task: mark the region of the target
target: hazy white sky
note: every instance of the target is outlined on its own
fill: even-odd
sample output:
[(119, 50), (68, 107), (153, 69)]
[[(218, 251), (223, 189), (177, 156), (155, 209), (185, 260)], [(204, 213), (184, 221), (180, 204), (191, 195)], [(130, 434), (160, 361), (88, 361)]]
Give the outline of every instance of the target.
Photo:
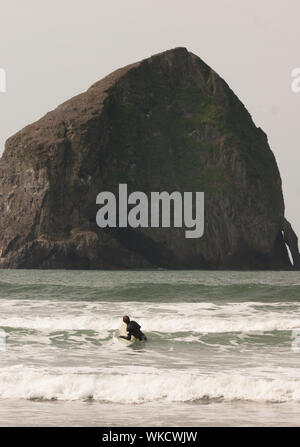
[(65, 100), (86, 89), (93, 83), (117, 68), (147, 57), (155, 53), (178, 46), (184, 46), (199, 56), (223, 77), (247, 107), (257, 125), (267, 133), (270, 145), (276, 157), (282, 177), (287, 216), (300, 236), (300, 129), (299, 125), (300, 93), (293, 93), (291, 87), (291, 71), (300, 65), (300, 0), (292, 0), (105, 0), (0, 0), (0, 67), (5, 69), (7, 77), (7, 93), (0, 93), (0, 154), (3, 150), (5, 139), (26, 125), (36, 120)]

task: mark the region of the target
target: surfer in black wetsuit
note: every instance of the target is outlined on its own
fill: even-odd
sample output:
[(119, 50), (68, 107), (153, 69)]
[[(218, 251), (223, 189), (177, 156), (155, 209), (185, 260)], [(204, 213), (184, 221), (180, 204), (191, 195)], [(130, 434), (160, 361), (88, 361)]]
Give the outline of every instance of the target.
[(140, 329), (141, 327), (138, 323), (132, 320), (131, 322), (130, 319), (128, 316), (124, 316), (123, 318), (123, 322), (128, 325), (127, 326), (128, 335), (126, 336), (119, 336), (119, 337), (127, 340), (131, 340), (131, 336), (133, 336), (141, 341), (144, 340), (145, 340), (146, 342), (147, 338)]

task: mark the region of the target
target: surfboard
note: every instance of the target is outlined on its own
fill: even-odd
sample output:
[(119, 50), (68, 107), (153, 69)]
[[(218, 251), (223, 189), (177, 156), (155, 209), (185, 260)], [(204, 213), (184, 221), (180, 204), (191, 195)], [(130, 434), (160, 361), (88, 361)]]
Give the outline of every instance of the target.
[[(119, 335), (126, 336), (128, 335), (127, 327), (126, 323), (122, 322), (122, 323), (119, 329)], [(122, 338), (119, 338), (119, 340), (125, 343), (130, 345), (136, 341), (136, 338), (133, 336), (131, 336), (131, 340), (126, 340)]]

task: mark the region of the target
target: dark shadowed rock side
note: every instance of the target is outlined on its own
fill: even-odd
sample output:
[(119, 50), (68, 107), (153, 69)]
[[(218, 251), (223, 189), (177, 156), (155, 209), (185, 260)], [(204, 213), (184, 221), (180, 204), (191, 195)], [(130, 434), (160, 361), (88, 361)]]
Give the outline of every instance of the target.
[[(249, 113), (225, 82), (199, 58), (183, 48), (176, 48), (120, 69), (93, 85), (85, 92), (64, 103), (38, 121), (26, 127), (8, 140), (0, 164), (0, 267), (5, 268), (73, 268), (77, 269), (134, 268), (279, 269), (291, 268), (286, 243), (293, 244), (292, 254), (297, 257), (299, 253), (293, 231), (284, 221), (284, 205), (278, 168), (264, 132), (254, 124)], [(203, 238), (187, 240), (184, 236), (185, 228), (100, 229), (96, 224), (96, 195), (102, 191), (111, 191), (117, 194), (119, 183), (128, 183), (128, 191), (181, 191), (205, 191), (205, 232)]]

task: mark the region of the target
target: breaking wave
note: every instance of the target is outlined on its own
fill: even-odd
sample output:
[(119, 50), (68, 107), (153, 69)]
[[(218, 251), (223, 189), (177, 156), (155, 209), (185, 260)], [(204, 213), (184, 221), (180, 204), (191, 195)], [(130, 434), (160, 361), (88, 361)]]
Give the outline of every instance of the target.
[(227, 401), (240, 400), (244, 401), (277, 402), (300, 401), (300, 379), (277, 378), (273, 379), (263, 377), (257, 378), (244, 375), (232, 374), (220, 374), (212, 376), (173, 372), (126, 374), (54, 374), (27, 369), (20, 371), (15, 371), (9, 369), (0, 371), (0, 399), (13, 398), (51, 400), (62, 400), (67, 401), (92, 399), (97, 401), (126, 404), (131, 403), (140, 404), (146, 402), (160, 401), (175, 402), (194, 402), (204, 400), (213, 400), (218, 399)]

